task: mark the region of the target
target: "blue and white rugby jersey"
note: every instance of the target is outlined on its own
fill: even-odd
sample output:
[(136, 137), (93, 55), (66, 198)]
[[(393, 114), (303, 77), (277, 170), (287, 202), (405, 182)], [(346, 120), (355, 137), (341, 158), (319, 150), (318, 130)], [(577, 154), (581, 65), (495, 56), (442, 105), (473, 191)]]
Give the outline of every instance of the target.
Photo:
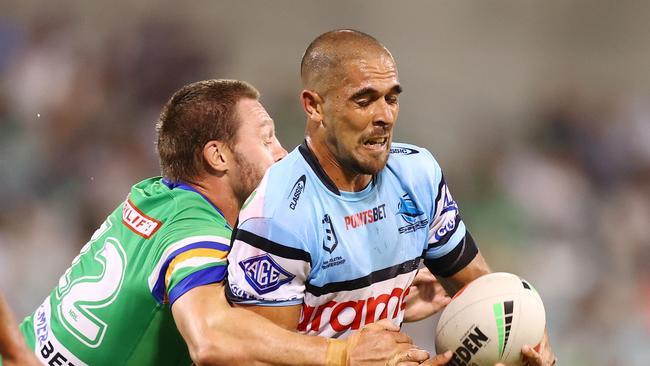
[(459, 215), (459, 211), (444, 181), (440, 167), (430, 153), (425, 149), (410, 145), (394, 143), (386, 166), (362, 192), (340, 192), (322, 169), (307, 145), (303, 143), (282, 160), (271, 167), (258, 187), (244, 205), (228, 259), (228, 296), (236, 303), (275, 306), (303, 304), (299, 332), (338, 338), (362, 326), (384, 318), (392, 319), (395, 324), (401, 324), (404, 314), (404, 299), (422, 258), (435, 275), (449, 276), (464, 268), (478, 252)]

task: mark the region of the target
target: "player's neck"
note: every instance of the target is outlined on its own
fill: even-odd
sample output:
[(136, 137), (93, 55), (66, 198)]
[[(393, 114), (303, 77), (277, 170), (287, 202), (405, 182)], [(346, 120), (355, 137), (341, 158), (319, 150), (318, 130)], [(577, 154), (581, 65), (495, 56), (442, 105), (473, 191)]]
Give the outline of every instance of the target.
[(205, 179), (199, 181), (187, 183), (199, 192), (215, 206), (219, 209), (230, 226), (234, 228), (242, 204), (236, 196), (229, 185), (219, 180)]
[(308, 147), (316, 158), (326, 174), (340, 191), (355, 192), (361, 191), (366, 188), (372, 179), (372, 175), (357, 173), (344, 168), (323, 142), (318, 143), (316, 139), (312, 139), (308, 136), (306, 139)]

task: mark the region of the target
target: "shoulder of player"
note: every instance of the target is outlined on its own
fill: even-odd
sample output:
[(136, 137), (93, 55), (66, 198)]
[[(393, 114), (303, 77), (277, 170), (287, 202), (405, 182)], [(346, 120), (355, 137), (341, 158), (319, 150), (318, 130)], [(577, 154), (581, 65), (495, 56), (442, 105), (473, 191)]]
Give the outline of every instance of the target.
[(240, 225), (243, 221), (254, 218), (275, 219), (281, 219), (307, 215), (309, 211), (305, 205), (303, 197), (305, 191), (310, 184), (309, 174), (304, 165), (298, 158), (297, 151), (295, 150), (285, 158), (269, 168), (257, 188), (246, 201), (243, 206), (239, 217)]
[(245, 203), (239, 215), (238, 236), (242, 230), (259, 236), (286, 247), (304, 248), (310, 240), (310, 234), (314, 225), (320, 224), (320, 217), (316, 217), (315, 200), (310, 199), (309, 194), (313, 194), (317, 186), (303, 161), (293, 158), (291, 153), (286, 158), (272, 166), (267, 172), (257, 189)]
[[(152, 178), (134, 185), (127, 199), (123, 203), (121, 213), (123, 223), (141, 236), (150, 237), (157, 232), (156, 238), (166, 237), (168, 233), (174, 232), (174, 237), (186, 235), (213, 235), (229, 237), (231, 231), (225, 219), (217, 209), (203, 197), (199, 193), (178, 188), (170, 189), (162, 183), (160, 178)], [(156, 227), (150, 232), (140, 232), (151, 227)], [(141, 224), (145, 221), (150, 223), (150, 225)]]

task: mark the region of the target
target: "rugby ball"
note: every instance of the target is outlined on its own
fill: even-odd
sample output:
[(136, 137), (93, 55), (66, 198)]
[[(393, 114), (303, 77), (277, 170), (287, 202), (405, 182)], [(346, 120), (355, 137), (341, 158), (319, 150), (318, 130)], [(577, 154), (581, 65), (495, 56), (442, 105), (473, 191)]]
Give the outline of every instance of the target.
[(545, 327), (545, 310), (540, 296), (530, 283), (513, 274), (507, 273), (491, 273), (478, 278), (461, 289), (443, 311), (436, 328), (435, 346), (438, 354), (450, 350), (454, 352), (451, 361), (446, 365), (491, 366), (498, 362), (511, 366), (521, 366), (521, 348), (525, 344), (535, 347), (542, 339)]

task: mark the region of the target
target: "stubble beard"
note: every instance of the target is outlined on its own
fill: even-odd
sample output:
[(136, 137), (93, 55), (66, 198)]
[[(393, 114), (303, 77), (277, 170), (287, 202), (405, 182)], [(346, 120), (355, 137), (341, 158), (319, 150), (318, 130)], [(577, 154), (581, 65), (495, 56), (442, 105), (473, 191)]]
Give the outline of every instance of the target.
[(264, 170), (260, 169), (257, 165), (251, 162), (241, 154), (235, 151), (234, 158), (239, 171), (235, 179), (235, 185), (233, 189), (240, 203), (243, 203), (257, 187), (263, 178)]
[(367, 159), (357, 156), (354, 152), (343, 153), (340, 160), (347, 169), (358, 174), (371, 175), (377, 175), (385, 168), (389, 156), (390, 146), (390, 141), (389, 146), (386, 152), (382, 153), (380, 157)]
[(350, 162), (352, 166), (353, 170), (361, 174), (370, 175), (376, 175), (380, 173), (385, 167), (387, 163), (388, 158), (388, 154), (385, 154), (379, 159), (368, 161), (363, 161), (359, 159), (352, 158)]

